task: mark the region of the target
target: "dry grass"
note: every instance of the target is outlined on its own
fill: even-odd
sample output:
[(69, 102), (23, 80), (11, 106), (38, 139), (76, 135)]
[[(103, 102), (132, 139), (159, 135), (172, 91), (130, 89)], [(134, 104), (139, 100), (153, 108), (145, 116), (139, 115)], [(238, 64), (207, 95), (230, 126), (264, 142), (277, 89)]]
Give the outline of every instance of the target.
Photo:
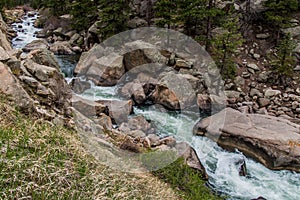
[(180, 195), (175, 193), (170, 186), (162, 182), (157, 178), (149, 174), (144, 174), (139, 176), (116, 171), (100, 164), (91, 156), (87, 153), (78, 137), (77, 133), (62, 127), (57, 127), (46, 121), (38, 119), (30, 119), (16, 111), (14, 108), (5, 103), (2, 98), (0, 102), (0, 195), (0, 199), (99, 199), (103, 200), (108, 199), (180, 199)]

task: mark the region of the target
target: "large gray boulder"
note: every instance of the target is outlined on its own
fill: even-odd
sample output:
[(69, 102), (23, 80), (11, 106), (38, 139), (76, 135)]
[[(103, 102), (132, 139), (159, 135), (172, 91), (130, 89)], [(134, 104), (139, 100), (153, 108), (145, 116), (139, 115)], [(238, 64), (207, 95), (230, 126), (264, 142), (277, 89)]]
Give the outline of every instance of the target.
[(59, 55), (71, 55), (75, 54), (72, 49), (72, 47), (70, 43), (66, 41), (58, 41), (56, 42), (50, 46), (50, 52), (51, 50), (54, 54)]
[(151, 95), (151, 97), (155, 103), (162, 105), (168, 109), (173, 110), (178, 110), (185, 109), (192, 106), (197, 105), (196, 102), (196, 94), (188, 80), (180, 74), (175, 74), (174, 72), (170, 72), (168, 73), (167, 73), (161, 78), (157, 84), (155, 89)]
[(89, 51), (82, 54), (79, 61), (74, 70), (74, 74), (81, 75), (85, 75), (88, 70), (94, 62), (96, 60), (99, 58), (100, 58), (105, 55), (105, 50), (101, 45), (97, 44), (93, 46)]
[(29, 52), (33, 50), (42, 49), (49, 49), (49, 45), (47, 41), (43, 39), (37, 39), (39, 40), (35, 40), (30, 43), (26, 44), (24, 48), (23, 49), (24, 52)]
[(28, 58), (30, 58), (35, 62), (38, 64), (45, 65), (60, 70), (60, 67), (53, 53), (50, 51), (46, 49), (36, 49), (38, 50), (31, 51), (28, 56)]
[(129, 115), (133, 113), (133, 104), (132, 100), (123, 101), (121, 100), (98, 100), (96, 102), (106, 106), (108, 109), (108, 113), (111, 118), (115, 123), (119, 125), (123, 123), (123, 122), (127, 122), (128, 118)]
[(103, 86), (112, 86), (116, 84), (123, 75), (124, 75), (125, 71), (123, 64), (123, 56), (121, 56), (115, 53), (112, 53), (108, 55), (95, 60), (89, 68), (86, 74), (86, 76), (88, 79), (93, 81), (96, 85)]
[(45, 105), (49, 106), (48, 108), (61, 110), (62, 115), (69, 106), (69, 100), (71, 97), (71, 91), (70, 87), (65, 80), (63, 75), (60, 70), (54, 67), (51, 67), (35, 63), (32, 59), (25, 59), (21, 64), (23, 68), (27, 71), (28, 75), (36, 79), (40, 84), (39, 88), (34, 88), (30, 87), (26, 84), (23, 86), (30, 95), (32, 97)]
[(285, 169), (300, 172), (300, 126), (284, 119), (266, 115), (254, 114), (244, 114), (236, 110), (230, 108), (226, 108), (220, 112), (210, 117), (203, 119), (196, 125), (195, 132), (198, 135), (204, 135), (215, 140), (218, 144), (226, 149), (233, 151), (236, 149), (253, 158), (260, 162), (270, 169), (279, 170)]
[(139, 66), (150, 63), (157, 63), (164, 64), (167, 62), (167, 58), (162, 55), (157, 47), (149, 43), (139, 40), (136, 41), (127, 43), (126, 43), (124, 48), (127, 53), (124, 54), (124, 63), (126, 71), (129, 71), (138, 66)]

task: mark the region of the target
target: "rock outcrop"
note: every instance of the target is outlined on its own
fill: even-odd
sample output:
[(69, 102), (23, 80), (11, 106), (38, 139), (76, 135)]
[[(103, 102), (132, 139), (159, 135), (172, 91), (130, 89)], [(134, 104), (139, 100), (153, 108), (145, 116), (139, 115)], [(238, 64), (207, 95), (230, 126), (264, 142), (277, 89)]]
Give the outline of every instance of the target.
[(7, 34), (8, 26), (4, 23), (1, 13), (0, 14), (0, 45), (3, 49), (7, 51), (12, 50), (12, 48), (10, 42), (8, 41)]
[(252, 157), (266, 166), (271, 169), (278, 170), (286, 169), (300, 172), (300, 125), (294, 124), (287, 120), (266, 115), (254, 114), (244, 114), (236, 110), (229, 108), (227, 108), (216, 114), (202, 120), (197, 124), (195, 133), (198, 135), (204, 135), (214, 139), (221, 146), (232, 151), (236, 148), (240, 151), (249, 156)]
[(11, 71), (6, 65), (1, 62), (0, 63), (0, 93), (1, 93), (8, 96), (11, 100), (15, 102), (17, 106), (21, 108), (21, 110), (27, 113), (29, 112), (33, 112), (34, 110), (34, 104), (33, 100), (24, 89), (21, 84), (19, 80), (13, 75)]

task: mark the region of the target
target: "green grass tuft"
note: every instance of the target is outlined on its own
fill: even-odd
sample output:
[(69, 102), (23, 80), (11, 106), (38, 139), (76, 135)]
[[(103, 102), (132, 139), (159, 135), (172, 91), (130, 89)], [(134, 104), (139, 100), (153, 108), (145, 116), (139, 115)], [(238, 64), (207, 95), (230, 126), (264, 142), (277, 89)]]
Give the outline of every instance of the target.
[(186, 165), (183, 158), (176, 159), (176, 161), (164, 168), (152, 173), (169, 184), (176, 190), (180, 191), (184, 196), (185, 199), (192, 200), (217, 200), (222, 198), (213, 193), (205, 186), (205, 182), (202, 177), (201, 173), (194, 169), (193, 169)]

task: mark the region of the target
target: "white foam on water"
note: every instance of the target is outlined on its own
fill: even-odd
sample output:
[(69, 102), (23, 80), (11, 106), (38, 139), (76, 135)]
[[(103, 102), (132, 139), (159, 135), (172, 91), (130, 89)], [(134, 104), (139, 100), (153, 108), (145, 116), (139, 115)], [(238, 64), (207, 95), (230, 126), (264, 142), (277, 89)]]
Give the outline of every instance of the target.
[[(38, 28), (36, 28), (32, 25), (34, 25), (34, 21), (38, 18), (38, 14), (36, 14), (32, 17), (28, 17), (28, 15), (25, 15), (22, 19), (22, 23), (14, 23), (12, 24), (13, 28), (17, 33), (17, 37), (16, 37), (12, 40), (12, 44), (13, 48), (17, 48), (22, 49), (27, 44), (37, 39), (36, 36), (36, 32), (40, 31), (42, 29)], [(20, 28), (17, 26), (21, 25), (22, 27)]]

